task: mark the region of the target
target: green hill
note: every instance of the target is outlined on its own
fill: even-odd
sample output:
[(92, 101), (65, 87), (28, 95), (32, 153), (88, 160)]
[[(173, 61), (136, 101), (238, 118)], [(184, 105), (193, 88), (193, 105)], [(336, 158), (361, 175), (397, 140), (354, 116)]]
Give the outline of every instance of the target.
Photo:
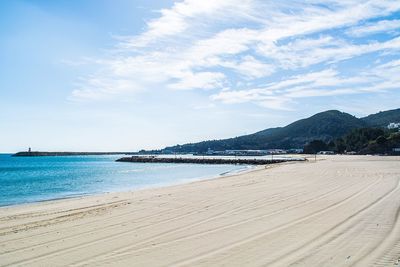
[(360, 119), (347, 113), (333, 110), (318, 113), (308, 118), (299, 120), (284, 127), (271, 128), (248, 135), (233, 138), (217, 140), (212, 140), (169, 147), (165, 148), (163, 151), (182, 153), (193, 152), (203, 153), (210, 149), (217, 151), (232, 149), (255, 149), (253, 150), (279, 148), (283, 149), (298, 148), (303, 148), (305, 144), (313, 140), (320, 140), (327, 142), (334, 140), (343, 136), (355, 129), (367, 127), (385, 127), (391, 122), (400, 122), (400, 109), (377, 113)]
[(393, 122), (396, 123), (400, 123), (400, 109), (393, 109), (395, 110), (391, 110), (385, 111), (370, 115), (361, 119), (369, 125), (369, 126), (374, 127), (385, 127), (389, 124)]

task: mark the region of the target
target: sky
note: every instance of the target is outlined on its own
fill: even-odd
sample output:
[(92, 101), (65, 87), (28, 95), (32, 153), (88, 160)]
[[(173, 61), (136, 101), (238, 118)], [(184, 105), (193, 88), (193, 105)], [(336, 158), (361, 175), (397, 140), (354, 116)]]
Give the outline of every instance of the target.
[(337, 109), (360, 117), (381, 111), (400, 107), (400, 0), (357, 1), (351, 0), (302, 1), (214, 0), (149, 1), (143, 0), (0, 0), (0, 152), (13, 152), (27, 149), (57, 151), (135, 151), (141, 149), (158, 149), (169, 145), (239, 136), (272, 127), (284, 126), (294, 121), (326, 110)]

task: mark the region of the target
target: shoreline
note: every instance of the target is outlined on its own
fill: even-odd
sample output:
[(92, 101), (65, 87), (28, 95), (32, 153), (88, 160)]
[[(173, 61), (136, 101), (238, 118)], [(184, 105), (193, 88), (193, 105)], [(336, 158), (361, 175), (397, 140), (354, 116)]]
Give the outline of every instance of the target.
[(28, 266), (59, 265), (90, 266), (172, 266), (258, 266), (262, 265), (283, 266), (294, 264), (301, 266), (367, 266), (374, 265), (391, 266), (398, 262), (400, 255), (400, 238), (397, 233), (400, 228), (399, 214), (400, 206), (400, 157), (348, 156), (321, 156), (316, 163), (312, 161), (299, 164), (293, 162), (268, 166), (268, 168), (255, 168), (247, 172), (164, 187), (147, 189), (137, 191), (106, 194), (2, 208), (0, 235), (0, 262), (5, 265)]
[[(233, 169), (229, 171), (218, 174), (213, 176), (201, 177), (190, 179), (177, 180), (177, 181), (170, 183), (155, 184), (151, 185), (144, 186), (134, 189), (125, 190), (117, 191), (107, 191), (90, 193), (88, 192), (84, 193), (80, 193), (57, 197), (49, 199), (30, 201), (12, 204), (6, 205), (0, 205), (0, 211), (4, 208), (10, 208), (14, 207), (21, 206), (33, 205), (43, 203), (73, 199), (81, 199), (86, 197), (90, 197), (101, 196), (107, 194), (111, 194), (126, 193), (135, 192), (143, 190), (148, 190), (167, 187), (174, 186), (178, 186), (183, 184), (197, 182), (205, 180), (217, 179), (223, 177), (238, 175), (253, 171), (261, 166), (253, 165), (255, 166), (247, 165), (243, 165), (243, 168), (238, 170)], [(274, 164), (279, 164), (278, 162)]]
[(44, 157), (65, 156), (100, 156), (105, 155), (103, 156), (110, 155), (133, 155), (137, 153), (133, 152), (78, 152), (58, 151), (60, 152), (54, 151), (19, 151), (21, 152), (12, 153), (10, 154), (14, 157)]

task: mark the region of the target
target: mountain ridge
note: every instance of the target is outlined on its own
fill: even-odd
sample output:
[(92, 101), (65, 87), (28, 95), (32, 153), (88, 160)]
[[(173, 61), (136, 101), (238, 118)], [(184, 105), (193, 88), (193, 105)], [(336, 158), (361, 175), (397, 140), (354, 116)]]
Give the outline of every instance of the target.
[(309, 142), (316, 139), (328, 142), (341, 137), (348, 133), (354, 129), (372, 127), (385, 127), (392, 122), (400, 122), (400, 109), (383, 111), (359, 118), (347, 113), (336, 110), (329, 110), (317, 113), (307, 118), (301, 119), (282, 127), (269, 128), (250, 134), (232, 138), (214, 140), (210, 140), (167, 147), (161, 150), (165, 152), (187, 153), (191, 152), (204, 153), (209, 149), (213, 150), (242, 149), (268, 149), (279, 148), (284, 149), (297, 148), (301, 148)]

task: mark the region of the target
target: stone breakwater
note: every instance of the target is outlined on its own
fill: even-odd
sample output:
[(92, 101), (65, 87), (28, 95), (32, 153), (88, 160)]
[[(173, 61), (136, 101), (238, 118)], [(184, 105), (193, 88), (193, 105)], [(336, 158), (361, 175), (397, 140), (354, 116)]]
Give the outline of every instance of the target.
[(30, 157), (51, 156), (80, 156), (99, 155), (126, 155), (133, 154), (130, 152), (52, 152), (38, 151), (34, 151), (28, 152), (30, 151), (25, 151), (23, 152), (19, 152), (15, 154), (12, 155), (15, 157)]
[(180, 163), (203, 164), (234, 164), (257, 165), (262, 165), (278, 163), (286, 162), (291, 161), (304, 161), (307, 159), (226, 159), (220, 158), (222, 159), (214, 158), (173, 158), (153, 157), (134, 156), (130, 157), (123, 157), (115, 161), (120, 162), (124, 162), (147, 163)]

